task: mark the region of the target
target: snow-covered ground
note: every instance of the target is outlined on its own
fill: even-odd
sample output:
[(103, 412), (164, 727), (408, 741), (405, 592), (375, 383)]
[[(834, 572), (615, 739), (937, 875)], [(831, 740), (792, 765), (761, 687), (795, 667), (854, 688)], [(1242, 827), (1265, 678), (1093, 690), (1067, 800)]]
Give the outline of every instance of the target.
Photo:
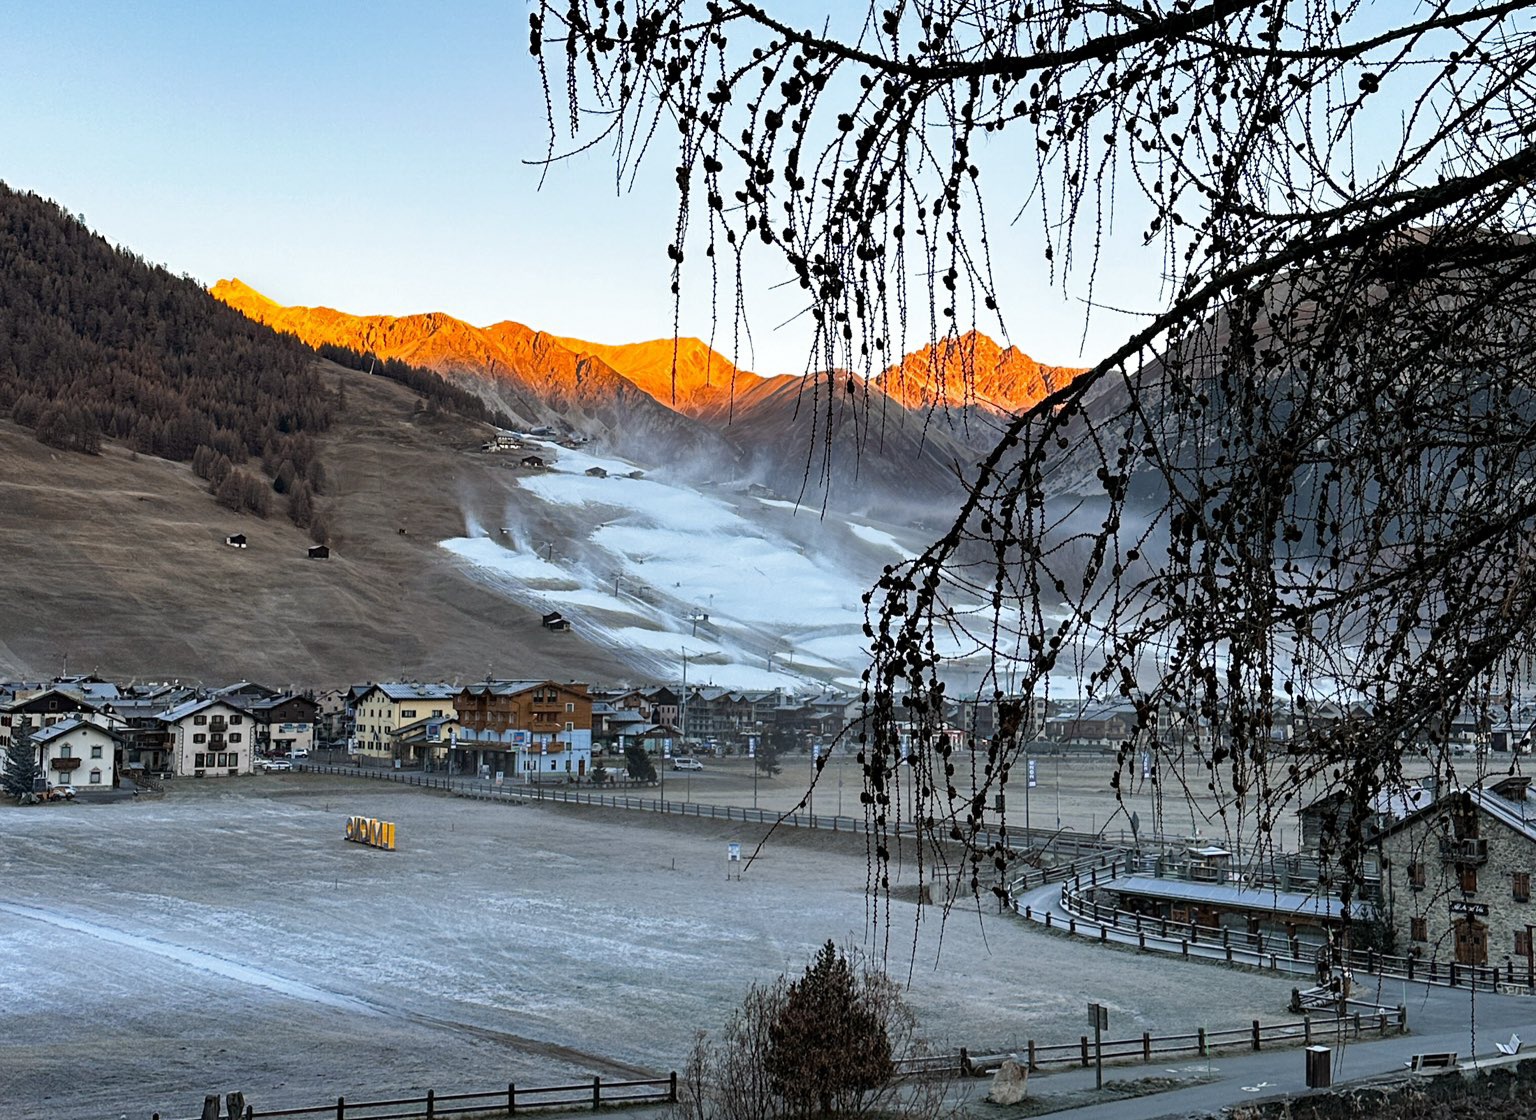
[[(628, 652), (636, 667), (675, 679), (687, 657), (690, 681), (746, 688), (793, 687), (830, 680), (853, 685), (867, 658), (861, 597), (887, 565), (913, 555), (927, 542), (911, 528), (851, 521), (792, 503), (713, 488), (706, 490), (658, 476), (629, 477), (638, 468), (622, 459), (544, 445), (539, 454), (553, 460), (550, 470), (519, 475), (521, 501), (503, 513), (497, 526), (468, 514), (465, 536), (440, 542), (486, 584), (540, 609), (561, 611), (589, 638)], [(556, 540), (545, 526), (559, 524), (566, 535)], [(606, 477), (586, 473), (597, 467)]]

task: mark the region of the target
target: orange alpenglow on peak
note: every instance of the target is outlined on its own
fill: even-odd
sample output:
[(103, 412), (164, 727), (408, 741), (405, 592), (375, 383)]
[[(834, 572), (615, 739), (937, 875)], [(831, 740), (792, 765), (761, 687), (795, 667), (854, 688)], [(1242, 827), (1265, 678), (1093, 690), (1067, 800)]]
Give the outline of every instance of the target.
[[(707, 420), (729, 419), (742, 405), (795, 389), (800, 379), (790, 376), (768, 378), (743, 370), (698, 338), (660, 339), (624, 344), (608, 344), (546, 334), (510, 320), (479, 328), (441, 312), (406, 316), (356, 316), (325, 307), (282, 306), (237, 279), (217, 281), (210, 294), (258, 322), (294, 334), (310, 346), (338, 345), (446, 373), (524, 383), (543, 392), (562, 387), (572, 399), (632, 398), (635, 390), (684, 415)], [(973, 331), (917, 349), (873, 379), (871, 387), (910, 409), (973, 408), (1008, 413), (1028, 408), (1071, 381), (1081, 369), (1042, 365), (1014, 347), (1004, 348), (983, 333)]]
[(1084, 368), (1042, 365), (1015, 347), (1003, 347), (984, 333), (971, 331), (954, 338), (945, 338), (911, 353), (874, 379), (881, 389), (910, 409), (973, 407), (1008, 413), (1025, 410), (1072, 381)]

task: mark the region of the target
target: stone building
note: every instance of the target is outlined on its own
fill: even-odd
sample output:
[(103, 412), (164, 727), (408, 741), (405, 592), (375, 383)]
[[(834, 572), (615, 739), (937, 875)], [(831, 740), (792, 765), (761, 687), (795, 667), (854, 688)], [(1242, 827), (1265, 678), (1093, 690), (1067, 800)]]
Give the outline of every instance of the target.
[(1532, 799), (1527, 776), (1510, 776), (1486, 788), (1453, 790), (1388, 826), (1378, 838), (1382, 869), (1382, 909), (1396, 934), (1398, 951), (1433, 960), (1513, 968), (1523, 980), (1536, 971), (1531, 935), (1536, 923), (1536, 906), (1531, 905), (1531, 876), (1536, 867), (1536, 800)]

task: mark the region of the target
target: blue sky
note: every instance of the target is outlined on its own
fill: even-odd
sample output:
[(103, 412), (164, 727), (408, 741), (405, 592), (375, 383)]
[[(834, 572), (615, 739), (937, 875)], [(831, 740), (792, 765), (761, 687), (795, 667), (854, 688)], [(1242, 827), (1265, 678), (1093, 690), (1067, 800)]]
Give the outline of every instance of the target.
[[(675, 216), (668, 153), (660, 151), (634, 190), (616, 191), (612, 163), (602, 153), (556, 166), (540, 190), (538, 171), (523, 161), (543, 155), (546, 137), (543, 98), (527, 47), (527, 6), (515, 0), (427, 5), (389, 2), (31, 3), (0, 1), (0, 98), (7, 107), (0, 133), (0, 179), (54, 198), (113, 241), (206, 283), (236, 275), (282, 303), (325, 304), (358, 313), (447, 312), (480, 324), (511, 318), (553, 332), (613, 343), (670, 335), (673, 320), (665, 249)], [(1080, 306), (1046, 287), (1038, 254), (1022, 239), (997, 259), (1015, 343), (1042, 361), (1091, 361), (1129, 323), (1105, 322), (1082, 352)], [(778, 328), (798, 307), (791, 292), (770, 286), (781, 277), (764, 270), (751, 278), (756, 369), (770, 373), (802, 369), (807, 339), (803, 323)], [(683, 312), (682, 333), (705, 335), (709, 329), (707, 273), (698, 270)], [(1156, 297), (1137, 298), (1134, 274), (1110, 269), (1105, 301), (1146, 307)]]

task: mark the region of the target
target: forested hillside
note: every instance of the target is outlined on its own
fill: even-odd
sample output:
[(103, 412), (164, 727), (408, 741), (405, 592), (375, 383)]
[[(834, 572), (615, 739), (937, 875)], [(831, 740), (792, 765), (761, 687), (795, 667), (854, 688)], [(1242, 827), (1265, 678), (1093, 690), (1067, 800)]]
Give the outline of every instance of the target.
[(178, 277), (110, 244), (53, 202), (0, 185), (0, 406), (47, 444), (88, 452), (96, 451), (103, 436), (122, 439), (138, 451), (188, 462), (202, 446), (237, 465), (254, 457), (277, 467), (285, 459), (310, 463), (314, 455), (302, 447), (306, 437), (329, 426), (335, 399), (314, 369), (314, 353), (294, 339), (279, 336), (211, 299), (194, 280)]

